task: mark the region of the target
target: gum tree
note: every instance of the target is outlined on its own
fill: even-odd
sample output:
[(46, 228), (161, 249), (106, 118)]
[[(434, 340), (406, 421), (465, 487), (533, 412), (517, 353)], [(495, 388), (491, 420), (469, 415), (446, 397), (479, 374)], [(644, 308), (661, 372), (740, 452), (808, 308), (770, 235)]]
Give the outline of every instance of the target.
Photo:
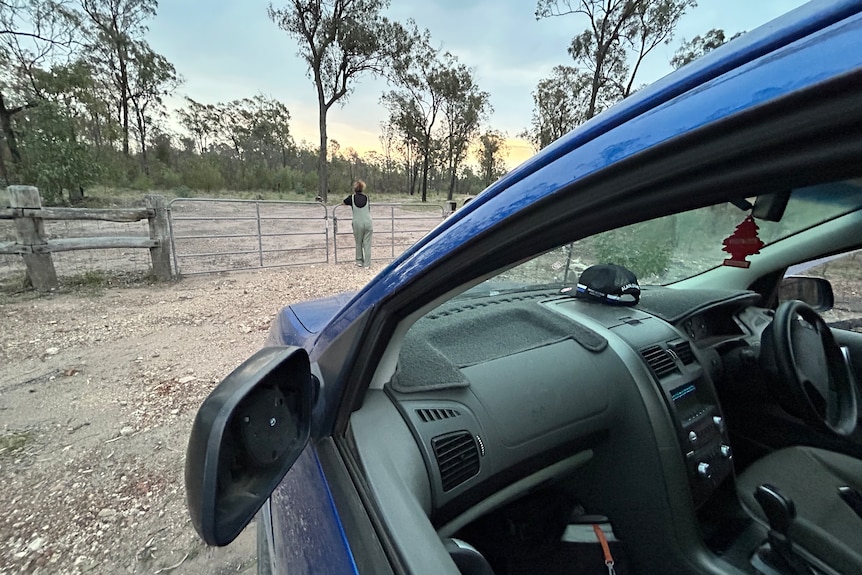
[(680, 17), (690, 8), (696, 6), (695, 0), (537, 0), (536, 19), (569, 15), (578, 15), (587, 19), (588, 25), (584, 31), (573, 38), (568, 50), (580, 74), (584, 74), (587, 80), (585, 121), (590, 119), (605, 107), (632, 94), (636, 76), (644, 58), (660, 44), (668, 42), (672, 37)]
[(444, 118), (444, 150), (446, 166), (449, 173), (448, 200), (452, 200), (459, 170), (467, 155), (469, 146), (479, 131), (481, 122), (486, 119), (492, 109), (489, 102), (489, 94), (479, 89), (471, 72), (466, 66), (453, 61), (444, 80), (444, 100), (442, 109)]
[(318, 158), (319, 196), (326, 201), (328, 192), (327, 138), (327, 114), (335, 103), (344, 104), (351, 94), (355, 81), (365, 73), (382, 74), (386, 61), (386, 39), (391, 23), (380, 14), (388, 5), (388, 0), (289, 0), (285, 7), (277, 8), (270, 3), (267, 14), (275, 24), (298, 42), (298, 54), (308, 64), (308, 74), (314, 83), (318, 103), (319, 141)]
[(723, 29), (712, 29), (702, 35), (698, 35), (688, 41), (684, 41), (671, 58), (670, 63), (675, 70), (699, 58), (724, 44), (729, 41), (741, 36), (745, 32), (739, 32), (728, 38)]

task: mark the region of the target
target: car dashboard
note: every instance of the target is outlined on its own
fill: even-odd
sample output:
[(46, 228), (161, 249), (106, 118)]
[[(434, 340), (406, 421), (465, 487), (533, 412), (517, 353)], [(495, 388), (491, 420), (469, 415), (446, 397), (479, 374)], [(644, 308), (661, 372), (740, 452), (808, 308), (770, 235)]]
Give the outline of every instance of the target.
[[(715, 386), (724, 373), (723, 355), (759, 345), (760, 333), (770, 320), (769, 310), (758, 308), (759, 296), (749, 291), (685, 290), (646, 287), (636, 307), (609, 306), (547, 291), (453, 299), (416, 321), (402, 341), (397, 368), (382, 390), (371, 391), (364, 407), (355, 414), (354, 430), (367, 473), (383, 501), (405, 487), (440, 536), (457, 536), (475, 520), (551, 484), (562, 484), (589, 511), (609, 516), (620, 538), (631, 540), (646, 565), (658, 550), (651, 537), (644, 538), (645, 526), (657, 537), (672, 524), (689, 524), (696, 532), (697, 514), (733, 477), (733, 449)], [(380, 429), (389, 425), (392, 429), (382, 443)], [(389, 465), (374, 464), (384, 458)]]

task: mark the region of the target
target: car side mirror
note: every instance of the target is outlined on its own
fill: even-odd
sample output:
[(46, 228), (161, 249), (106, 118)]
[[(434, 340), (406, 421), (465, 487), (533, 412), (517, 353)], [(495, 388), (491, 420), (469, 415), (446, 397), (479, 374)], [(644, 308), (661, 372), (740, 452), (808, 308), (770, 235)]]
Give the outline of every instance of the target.
[(312, 400), (316, 395), (317, 379), (312, 377), (308, 355), (304, 349), (296, 347), (264, 347), (228, 375), (210, 394), (201, 405), (194, 421), (186, 455), (185, 480), (188, 507), (194, 527), (208, 545), (224, 546), (234, 540), (250, 521), (280, 482), (304, 449), (310, 435)]
[(816, 311), (821, 313), (831, 310), (834, 305), (834, 295), (832, 287), (827, 279), (811, 277), (791, 276), (783, 279), (780, 284), (778, 295), (779, 303), (790, 300), (800, 300)]

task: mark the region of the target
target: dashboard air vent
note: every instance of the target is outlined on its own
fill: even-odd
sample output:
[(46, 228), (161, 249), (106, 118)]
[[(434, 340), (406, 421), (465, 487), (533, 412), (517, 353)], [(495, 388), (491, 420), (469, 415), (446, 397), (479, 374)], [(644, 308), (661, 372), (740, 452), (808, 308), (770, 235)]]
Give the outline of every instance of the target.
[(414, 410), (422, 422), (429, 422), (442, 420), (456, 417), (460, 415), (460, 412), (454, 409), (444, 408), (423, 408)]
[(685, 341), (670, 344), (670, 347), (684, 365), (687, 365), (693, 362), (695, 358), (689, 342)]
[(658, 378), (662, 378), (676, 370), (676, 365), (672, 358), (665, 349), (660, 346), (656, 345), (641, 350), (641, 355), (653, 371)]
[(479, 473), (480, 466), (478, 446), (472, 434), (467, 431), (461, 431), (434, 437), (431, 442), (440, 473), (443, 490), (448, 491), (458, 486)]

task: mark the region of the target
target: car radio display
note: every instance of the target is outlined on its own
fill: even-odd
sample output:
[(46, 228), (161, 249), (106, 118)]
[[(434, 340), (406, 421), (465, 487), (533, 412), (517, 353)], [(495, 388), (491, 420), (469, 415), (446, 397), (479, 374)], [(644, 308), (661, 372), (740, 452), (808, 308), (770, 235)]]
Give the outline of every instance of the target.
[(691, 415), (697, 408), (699, 404), (697, 396), (697, 388), (694, 383), (690, 383), (675, 389), (670, 392), (672, 400), (679, 414), (684, 417)]

